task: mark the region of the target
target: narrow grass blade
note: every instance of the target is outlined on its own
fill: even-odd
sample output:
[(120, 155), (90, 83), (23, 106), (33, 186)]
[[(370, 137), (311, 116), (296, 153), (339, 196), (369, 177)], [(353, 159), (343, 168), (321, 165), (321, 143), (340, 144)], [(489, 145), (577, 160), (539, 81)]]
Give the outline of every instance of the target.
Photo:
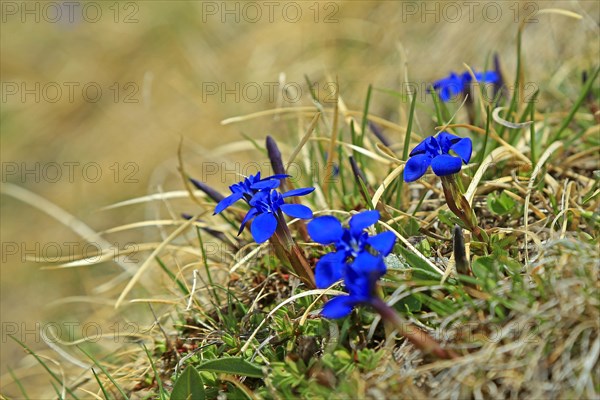
[(166, 392), (165, 391), (163, 387), (162, 380), (160, 379), (160, 375), (156, 368), (152, 355), (144, 344), (142, 342), (142, 346), (150, 362), (152, 368), (155, 375), (155, 379), (157, 384), (160, 397), (161, 400), (167, 400)]
[(156, 256), (155, 259), (161, 268), (169, 277), (174, 283), (176, 283), (179, 288), (184, 295), (187, 296), (189, 295), (189, 291), (183, 282), (176, 277), (163, 262), (160, 257)]
[[(584, 102), (594, 83), (600, 72), (600, 67), (598, 67), (595, 72), (588, 80), (584, 88), (572, 109), (561, 125), (556, 132), (550, 139), (548, 145), (560, 139), (562, 133), (568, 126), (574, 117), (577, 111)], [(574, 137), (571, 141), (576, 139)], [(571, 142), (568, 142), (569, 145)]]
[(103, 383), (101, 382), (94, 369), (92, 368), (91, 367), (92, 374), (93, 372), (94, 377), (102, 391), (103, 394), (106, 400), (109, 400), (113, 397), (109, 395), (109, 394), (104, 387)]
[(372, 91), (372, 86), (373, 85), (369, 84), (366, 97), (361, 124), (361, 133), (359, 143), (356, 145), (363, 146), (364, 139), (365, 133), (367, 126), (368, 120), (368, 116)]
[(27, 400), (29, 400), (29, 397), (26, 392), (23, 386), (20, 381), (16, 376), (14, 373), (14, 371), (8, 366), (7, 365), (7, 369), (13, 380), (13, 381), (17, 386), (23, 395), (23, 398)]
[(491, 112), (489, 104), (486, 108), (486, 115), (487, 113), (486, 123), (485, 134), (483, 140), (483, 145), (479, 155), (478, 156), (478, 160), (477, 165), (481, 165), (485, 156), (486, 149), (489, 136), (489, 132), (491, 119), (492, 117)]
[[(11, 335), (8, 336), (14, 340), (30, 354), (34, 357), (51, 376), (56, 382), (62, 385), (64, 384), (63, 380), (54, 373), (48, 366), (42, 358), (37, 355), (34, 351), (23, 342)], [(73, 398), (78, 399), (74, 392), (65, 384), (64, 386), (66, 391), (70, 394)], [(60, 398), (60, 393), (59, 396)]]
[[(410, 141), (412, 129), (413, 119), (414, 116), (417, 98), (418, 97), (415, 92), (412, 97), (408, 119), (407, 125), (407, 129), (405, 135), (402, 158), (405, 161), (407, 161), (409, 154)], [(397, 191), (396, 204), (396, 208), (400, 209), (402, 205), (402, 197), (404, 181), (403, 178), (403, 174), (398, 177), (399, 181)]]
[(203, 241), (201, 233), (199, 229), (197, 229), (197, 235), (199, 242), (200, 249), (202, 254), (202, 258), (206, 273), (215, 299), (218, 305), (222, 302), (217, 292), (214, 288), (214, 284), (208, 263), (207, 255), (206, 254), (206, 250), (203, 244)]
[(112, 376), (106, 369), (106, 368), (99, 363), (96, 359), (96, 358), (79, 346), (76, 347), (81, 351), (100, 369), (107, 377), (119, 392), (125, 399), (129, 398), (125, 392)]

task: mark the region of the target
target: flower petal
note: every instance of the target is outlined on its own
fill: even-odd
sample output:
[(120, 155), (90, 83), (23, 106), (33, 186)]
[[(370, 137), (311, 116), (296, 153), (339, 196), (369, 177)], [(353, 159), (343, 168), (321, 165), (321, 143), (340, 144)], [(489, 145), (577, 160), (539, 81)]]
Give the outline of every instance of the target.
[(410, 157), (420, 154), (426, 154), (437, 155), (438, 153), (439, 146), (434, 136), (430, 136), (425, 139), (414, 148), (409, 154)]
[(382, 256), (375, 256), (365, 251), (360, 253), (355, 259), (351, 265), (351, 269), (355, 272), (360, 275), (367, 276), (372, 276), (375, 281), (386, 273), (386, 267)]
[(244, 229), (247, 223), (248, 222), (258, 214), (258, 210), (256, 208), (252, 207), (245, 216), (242, 222), (238, 232), (238, 234), (239, 236)]
[(255, 206), (259, 203), (264, 202), (268, 202), (270, 198), (270, 192), (268, 191), (259, 191), (255, 193), (254, 193), (252, 197), (249, 202), (250, 206)]
[(271, 237), (275, 231), (277, 226), (277, 221), (274, 215), (270, 213), (265, 213), (257, 216), (254, 220), (251, 226), (251, 232), (254, 239), (257, 243), (263, 243)]
[(301, 196), (306, 195), (314, 191), (316, 189), (313, 187), (309, 187), (305, 188), (300, 188), (291, 190), (282, 194), (282, 197), (285, 198), (293, 196)]
[(452, 145), (456, 143), (462, 139), (462, 138), (449, 133), (442, 130), (437, 137), (438, 142), (442, 153), (435, 154), (434, 157), (440, 154), (448, 154)]
[(318, 288), (327, 288), (342, 278), (345, 267), (344, 259), (346, 255), (342, 252), (332, 252), (334, 253), (329, 253), (320, 258), (315, 267), (315, 281)]
[(262, 179), (264, 180), (269, 179), (283, 179), (291, 177), (291, 175), (287, 174), (275, 174), (268, 177)]
[(375, 283), (380, 276), (376, 275), (371, 278), (369, 271), (363, 271), (353, 264), (346, 268), (346, 272), (344, 278), (344, 284), (348, 292), (356, 299), (364, 302), (368, 302), (374, 290)]
[(291, 217), (296, 218), (305, 219), (309, 219), (313, 217), (313, 213), (311, 209), (305, 205), (297, 204), (283, 204), (279, 207), (283, 212)]
[(447, 77), (434, 82), (433, 85), (434, 89), (438, 91), (440, 99), (444, 102), (447, 102), (453, 98), (453, 97), (462, 92), (463, 88), (463, 82), (462, 78), (454, 73), (452, 73)]
[(340, 222), (334, 216), (323, 216), (315, 219), (306, 225), (310, 236), (314, 241), (325, 245), (333, 243), (340, 239), (344, 231)]
[(403, 173), (405, 183), (406, 182), (412, 182), (418, 179), (424, 175), (431, 163), (432, 159), (431, 155), (425, 154), (420, 154), (412, 157), (408, 160), (406, 164)]
[(457, 136), (445, 131), (441, 131), (438, 135), (437, 138), (438, 142), (441, 141), (446, 141), (452, 143), (454, 143), (462, 139), (461, 137)]
[(472, 142), (470, 138), (462, 138), (457, 142), (450, 147), (450, 150), (454, 151), (461, 159), (465, 164), (469, 163), (472, 153)]
[(461, 170), (462, 162), (460, 158), (449, 155), (440, 155), (431, 160), (431, 165), (432, 169), (437, 176), (444, 176), (454, 174)]
[(396, 237), (394, 233), (390, 231), (384, 232), (371, 237), (366, 241), (383, 256), (387, 256), (392, 250), (396, 240)]
[(215, 208), (214, 214), (218, 214), (242, 198), (244, 194), (243, 192), (236, 192), (225, 198), (219, 202)]
[(270, 179), (266, 179), (253, 183), (250, 187), (251, 189), (256, 190), (273, 189), (278, 188), (280, 184), (280, 180), (276, 179), (272, 180)]
[(498, 73), (495, 71), (485, 71), (487, 72), (477, 73), (476, 72), (475, 76), (478, 82), (485, 83), (496, 83), (498, 82), (500, 77)]
[(349, 222), (350, 231), (353, 237), (357, 237), (366, 228), (375, 224), (379, 220), (380, 216), (379, 211), (375, 210), (371, 210), (369, 211), (365, 211), (357, 214), (352, 217)]
[(333, 319), (345, 317), (350, 314), (356, 303), (352, 296), (346, 295), (340, 295), (329, 300), (325, 305), (321, 313), (324, 317)]

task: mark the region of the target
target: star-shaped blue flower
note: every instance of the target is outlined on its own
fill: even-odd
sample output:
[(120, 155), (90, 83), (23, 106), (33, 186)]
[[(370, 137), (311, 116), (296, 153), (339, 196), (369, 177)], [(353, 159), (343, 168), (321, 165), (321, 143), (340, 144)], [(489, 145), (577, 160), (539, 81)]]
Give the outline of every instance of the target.
[(268, 190), (277, 188), (280, 184), (280, 180), (290, 176), (281, 174), (269, 176), (262, 179), (259, 171), (256, 175), (251, 175), (242, 181), (232, 185), (229, 188), (232, 194), (220, 201), (215, 208), (214, 214), (218, 214), (242, 198), (243, 198), (248, 204), (254, 195), (254, 194), (262, 190)]
[(462, 77), (452, 72), (449, 76), (436, 81), (433, 84), (433, 89), (438, 91), (440, 99), (445, 103), (459, 94), (463, 92), (464, 85)]
[(377, 282), (386, 272), (386, 267), (382, 257), (363, 252), (357, 257), (347, 269), (344, 278), (344, 283), (349, 295), (340, 295), (333, 298), (326, 303), (321, 313), (324, 316), (328, 318), (342, 318), (350, 314), (353, 308), (359, 305), (369, 305), (373, 299), (377, 297), (376, 290)]
[(453, 174), (461, 171), (462, 163), (467, 164), (470, 160), (472, 152), (472, 142), (470, 138), (463, 138), (456, 136), (442, 130), (437, 137), (431, 136), (425, 139), (411, 151), (409, 160), (406, 163), (403, 175), (406, 182), (411, 182), (416, 180), (423, 176), (430, 165), (434, 173), (438, 176), (444, 176)]
[(275, 190), (262, 190), (255, 193), (249, 202), (251, 207), (243, 220), (238, 234), (242, 232), (245, 226), (250, 220), (254, 219), (251, 228), (251, 233), (254, 239), (258, 243), (262, 243), (269, 239), (275, 232), (279, 222), (286, 223), (283, 221), (279, 221), (279, 210), (291, 217), (303, 219), (309, 219), (313, 217), (312, 211), (309, 207), (299, 204), (288, 204), (284, 202), (284, 199), (289, 197), (306, 195), (316, 190), (312, 187), (304, 188), (294, 189), (282, 194)]
[[(452, 99), (456, 96), (464, 92), (468, 86), (472, 83), (472, 75), (467, 71), (459, 75), (453, 72), (448, 76), (434, 82), (433, 85), (433, 89), (439, 93), (440, 98), (444, 103)], [(474, 73), (477, 82), (484, 83), (497, 84), (500, 80), (499, 74), (495, 71), (488, 71), (484, 72)]]
[(377, 210), (361, 212), (353, 216), (349, 222), (349, 228), (343, 228), (339, 220), (332, 216), (324, 216), (316, 218), (307, 225), (309, 235), (315, 241), (324, 245), (335, 244), (336, 250), (323, 256), (316, 264), (315, 275), (316, 284), (318, 288), (327, 288), (344, 276), (356, 260), (361, 259), (366, 255), (373, 256), (370, 252), (376, 253), (381, 259), (390, 253), (394, 245), (396, 238), (394, 234), (388, 231), (370, 237), (365, 229), (376, 223), (380, 216)]

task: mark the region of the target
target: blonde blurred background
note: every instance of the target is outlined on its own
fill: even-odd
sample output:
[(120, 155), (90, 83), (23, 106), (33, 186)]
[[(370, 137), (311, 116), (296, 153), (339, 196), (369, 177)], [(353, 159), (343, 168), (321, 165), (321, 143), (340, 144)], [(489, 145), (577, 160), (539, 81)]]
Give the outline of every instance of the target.
[[(362, 110), (368, 86), (400, 92), (405, 81), (419, 83), (423, 99), (425, 83), (464, 69), (463, 62), (481, 70), (494, 52), (499, 53), (506, 78), (513, 80), (516, 61), (515, 39), (520, 20), (533, 18), (524, 31), (523, 50), (527, 81), (536, 83), (552, 110), (565, 110), (579, 91), (581, 71), (598, 66), (600, 9), (597, 1), (547, 2), (394, 2), (341, 1), (256, 2), (220, 1), (22, 2), (2, 1), (1, 34), (1, 151), (3, 188), (1, 214), (2, 264), (1, 268), (2, 340), (1, 362), (2, 392), (15, 397), (19, 391), (8, 374), (9, 366), (26, 384), (49, 388), (49, 379), (7, 335), (12, 334), (55, 359), (34, 329), (56, 321), (111, 325), (105, 321), (95, 321), (101, 308), (108, 316), (119, 290), (97, 291), (98, 286), (117, 275), (121, 269), (109, 261), (96, 266), (56, 270), (41, 269), (59, 256), (82, 253), (85, 242), (69, 228), (46, 213), (48, 206), (35, 199), (31, 205), (15, 197), (15, 185), (51, 202), (98, 231), (157, 217), (153, 208), (143, 205), (98, 212), (102, 206), (151, 193), (184, 188), (176, 169), (178, 144), (183, 140), (183, 155), (191, 170), (199, 171), (204, 160), (221, 161), (212, 149), (249, 136), (262, 142), (266, 134), (277, 136), (282, 122), (273, 116), (238, 124), (220, 125), (225, 118), (276, 108), (310, 105), (305, 75), (317, 84), (319, 98), (326, 97), (328, 85), (338, 79), (341, 96), (350, 110)], [(370, 112), (404, 126), (399, 98), (375, 89)], [(139, 229), (110, 237), (120, 247), (146, 240)], [(543, 8), (563, 8), (583, 16), (580, 20), (553, 14), (538, 14)], [(426, 108), (419, 118), (421, 130), (431, 127)], [(211, 179), (222, 190), (232, 178)], [(397, 133), (387, 132), (393, 142), (402, 140)], [(74, 301), (87, 296), (87, 303)]]

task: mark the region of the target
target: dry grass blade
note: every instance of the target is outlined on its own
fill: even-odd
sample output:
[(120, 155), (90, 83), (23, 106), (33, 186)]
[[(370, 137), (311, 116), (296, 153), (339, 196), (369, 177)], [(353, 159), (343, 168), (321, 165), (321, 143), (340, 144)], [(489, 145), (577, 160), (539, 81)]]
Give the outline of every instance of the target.
[(249, 114), (242, 116), (231, 117), (221, 121), (221, 125), (226, 125), (241, 122), (247, 121), (252, 119), (259, 118), (267, 116), (279, 115), (289, 113), (301, 113), (306, 112), (315, 111), (315, 107), (295, 107), (291, 108), (287, 107), (285, 108), (279, 108), (268, 110), (258, 112)]
[(375, 207), (379, 201), (385, 190), (393, 181), (395, 179), (403, 172), (405, 165), (403, 164), (394, 169), (383, 181), (382, 183), (376, 191), (373, 196), (371, 203)]
[(513, 129), (520, 129), (529, 127), (534, 121), (528, 121), (521, 123), (514, 123), (500, 117), (500, 112), (507, 109), (507, 107), (498, 107), (493, 110), (492, 115), (493, 120), (501, 125)]
[[(366, 156), (372, 159), (380, 162), (387, 165), (391, 164), (390, 160), (384, 158), (373, 152), (362, 147), (358, 146), (345, 142), (339, 142), (339, 144), (353, 150)], [(310, 139), (316, 141), (324, 141), (329, 142), (331, 138), (317, 137)]]
[(290, 156), (290, 157), (286, 165), (286, 172), (287, 172), (299, 153), (307, 142), (314, 131), (322, 114), (319, 112), (315, 114), (315, 115), (310, 123), (308, 128), (305, 134)]
[[(176, 190), (178, 191), (173, 191), (153, 194), (139, 197), (116, 203), (100, 208), (99, 211), (104, 211), (116, 208), (156, 201), (162, 201), (181, 198), (186, 198), (190, 195), (187, 190)], [(205, 194), (199, 190), (194, 192), (194, 196), (204, 196)]]
[(245, 353), (251, 344), (252, 340), (256, 337), (256, 335), (267, 320), (273, 316), (277, 310), (294, 301), (300, 298), (308, 296), (317, 295), (329, 294), (338, 295), (344, 295), (344, 292), (328, 289), (313, 289), (294, 295), (275, 306), (265, 317), (249, 337), (244, 345), (239, 352), (241, 354)]
[[(68, 227), (90, 244), (98, 245), (102, 251), (110, 251), (112, 245), (86, 224), (71, 214), (59, 207), (55, 204), (25, 189), (10, 183), (3, 183), (0, 188), (0, 192), (20, 200), (38, 209)], [(130, 267), (117, 260), (116, 263), (125, 271), (129, 271)]]
[(486, 157), (477, 170), (465, 194), (465, 198), (466, 198), (470, 205), (472, 205), (475, 193), (476, 192), (480, 182), (489, 166), (496, 162), (498, 162), (506, 159), (508, 154), (514, 154), (507, 149), (503, 147), (499, 147), (495, 149)]
[[(559, 141), (552, 143), (552, 144), (541, 156), (539, 160), (535, 166), (530, 178), (527, 188), (527, 194), (525, 199), (524, 212), (524, 229), (526, 233), (526, 241), (528, 234), (528, 218), (531, 195), (533, 190), (534, 183), (537, 177), (541, 171), (543, 166), (552, 154), (557, 150), (563, 146), (563, 143)], [(525, 261), (527, 266), (529, 263), (529, 250), (527, 246), (525, 248)]]
[[(322, 186), (322, 190), (324, 193), (328, 193), (327, 189), (329, 185), (332, 172), (334, 164), (333, 160), (335, 160), (336, 156), (336, 143), (338, 135), (338, 130), (339, 94), (336, 89), (334, 95), (335, 97), (332, 127), (331, 131), (327, 157), (325, 168), (325, 179)], [(336, 82), (335, 88), (339, 87), (336, 80)]]
[(182, 232), (193, 224), (193, 220), (198, 217), (194, 217), (179, 227), (170, 234), (151, 254), (144, 262), (139, 268), (138, 270), (125, 287), (117, 300), (115, 304), (115, 308), (119, 307), (126, 296), (143, 274), (150, 265), (155, 261), (155, 257), (174, 239)]

